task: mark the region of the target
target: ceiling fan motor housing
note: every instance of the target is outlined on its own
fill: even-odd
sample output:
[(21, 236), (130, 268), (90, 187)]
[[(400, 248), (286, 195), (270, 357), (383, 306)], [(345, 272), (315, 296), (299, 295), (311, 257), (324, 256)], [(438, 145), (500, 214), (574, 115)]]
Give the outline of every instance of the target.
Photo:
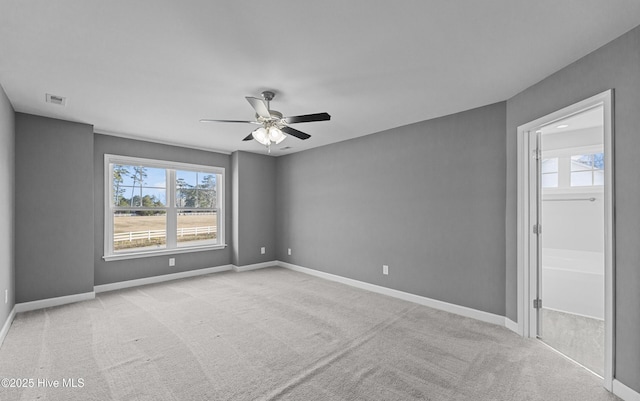
[(271, 101), (275, 96), (275, 93), (271, 91), (263, 91), (261, 94), (263, 98), (267, 101)]
[(265, 118), (257, 114), (256, 115), (256, 119), (260, 122), (264, 122), (276, 120), (280, 120), (283, 118), (283, 114), (281, 112), (273, 110), (269, 110), (269, 112), (271, 116), (271, 118)]

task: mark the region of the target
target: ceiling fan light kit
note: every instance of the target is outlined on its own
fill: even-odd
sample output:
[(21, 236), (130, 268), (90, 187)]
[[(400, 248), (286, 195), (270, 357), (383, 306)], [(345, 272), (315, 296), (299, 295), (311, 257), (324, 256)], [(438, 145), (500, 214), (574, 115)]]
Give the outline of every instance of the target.
[(286, 137), (281, 130), (273, 126), (266, 129), (263, 127), (259, 128), (252, 132), (252, 137), (261, 144), (270, 148), (270, 144), (278, 144), (282, 142)]
[(270, 101), (275, 97), (275, 93), (270, 91), (264, 91), (262, 94), (263, 99), (252, 97), (245, 97), (256, 112), (256, 121), (222, 120), (201, 119), (200, 122), (250, 123), (262, 126), (260, 127), (243, 139), (243, 141), (254, 140), (267, 147), (269, 154), (271, 149), (271, 144), (278, 144), (287, 138), (286, 133), (299, 139), (304, 140), (310, 138), (310, 135), (288, 126), (289, 124), (330, 120), (331, 116), (327, 112), (304, 115), (285, 117), (278, 111), (270, 109)]

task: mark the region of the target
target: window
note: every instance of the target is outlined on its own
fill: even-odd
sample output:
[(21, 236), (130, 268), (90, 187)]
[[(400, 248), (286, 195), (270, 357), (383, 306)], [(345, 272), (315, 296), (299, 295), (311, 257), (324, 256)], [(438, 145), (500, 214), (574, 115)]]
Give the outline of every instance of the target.
[(194, 241), (205, 242), (217, 238), (217, 179), (216, 174), (199, 171), (192, 171), (176, 170), (176, 179), (175, 194), (177, 213), (177, 246), (187, 246), (194, 245)]
[(225, 247), (224, 236), (224, 168), (111, 155), (105, 155), (105, 260), (113, 260), (203, 250), (220, 249)]
[(565, 192), (585, 192), (602, 191), (604, 184), (604, 154), (601, 146), (590, 146), (543, 150), (543, 158), (541, 162), (541, 185), (545, 190), (558, 193)]
[(542, 164), (542, 186), (545, 188), (553, 188), (558, 187), (558, 171), (559, 173), (558, 164), (558, 158), (550, 158), (548, 159), (543, 159)]
[(590, 154), (571, 155), (571, 187), (604, 185), (604, 153), (594, 153)]

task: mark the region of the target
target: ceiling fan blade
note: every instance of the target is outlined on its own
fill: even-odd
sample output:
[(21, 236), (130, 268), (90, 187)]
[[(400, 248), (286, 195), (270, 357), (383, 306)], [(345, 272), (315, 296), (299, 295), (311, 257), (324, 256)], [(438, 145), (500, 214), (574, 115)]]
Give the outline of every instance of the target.
[(311, 137), (310, 135), (290, 127), (286, 126), (285, 126), (281, 128), (281, 131), (298, 138), (302, 140), (305, 140)]
[(285, 117), (283, 119), (286, 123), (290, 124), (297, 123), (311, 122), (320, 121), (325, 121), (330, 120), (331, 116), (328, 113), (324, 112), (323, 113), (319, 113), (304, 115)]
[(200, 122), (205, 123), (213, 122), (232, 123), (248, 123), (257, 124), (255, 123), (261, 124), (259, 123), (254, 121), (234, 120), (221, 120), (205, 119), (201, 119)]
[(242, 140), (245, 141), (249, 141), (253, 139), (253, 133), (250, 134)]
[(250, 97), (246, 97), (247, 100), (255, 110), (257, 114), (261, 117), (266, 118), (271, 118), (271, 116), (267, 107), (267, 106), (263, 100), (258, 98)]

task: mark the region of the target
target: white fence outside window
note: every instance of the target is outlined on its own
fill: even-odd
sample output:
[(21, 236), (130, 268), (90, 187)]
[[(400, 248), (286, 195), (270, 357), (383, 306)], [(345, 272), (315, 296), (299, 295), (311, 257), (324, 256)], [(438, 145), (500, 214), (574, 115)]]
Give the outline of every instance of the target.
[[(137, 240), (150, 240), (156, 238), (166, 238), (166, 230), (146, 230), (144, 231), (140, 231), (120, 233), (114, 234), (114, 242), (120, 242), (127, 241), (131, 242)], [(186, 236), (194, 236), (208, 234), (212, 234), (217, 232), (217, 226), (205, 226), (201, 227), (178, 228), (177, 233), (178, 238)]]

